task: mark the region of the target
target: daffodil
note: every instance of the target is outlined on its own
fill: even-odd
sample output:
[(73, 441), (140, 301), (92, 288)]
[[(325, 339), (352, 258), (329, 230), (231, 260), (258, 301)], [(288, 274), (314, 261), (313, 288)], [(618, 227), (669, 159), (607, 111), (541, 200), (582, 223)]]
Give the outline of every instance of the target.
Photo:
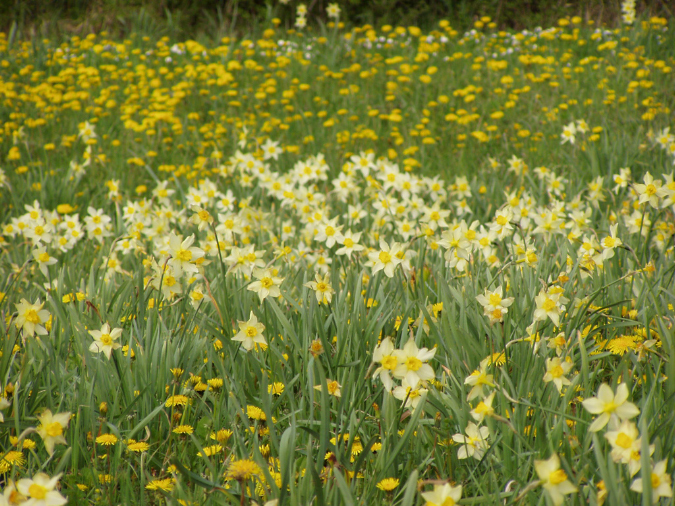
[(619, 420), (628, 420), (637, 416), (640, 412), (636, 405), (627, 401), (628, 397), (628, 387), (626, 383), (619, 384), (615, 395), (609, 385), (603, 383), (599, 388), (597, 397), (590, 397), (582, 402), (583, 407), (592, 414), (600, 415), (593, 422), (589, 428), (590, 432), (596, 432), (605, 427), (610, 420), (614, 421), (612, 429), (617, 425)]
[(37, 417), (40, 423), (37, 429), (38, 434), (42, 437), (49, 456), (53, 454), (54, 444), (66, 444), (66, 440), (62, 433), (67, 427), (70, 420), (71, 413), (69, 412), (54, 414), (48, 409)]
[(566, 472), (560, 468), (560, 460), (557, 454), (553, 454), (548, 460), (535, 460), (535, 469), (543, 487), (548, 493), (554, 505), (559, 506), (564, 502), (564, 496), (576, 492), (577, 488), (569, 481)]
[(253, 274), (257, 280), (248, 285), (247, 289), (258, 294), (261, 303), (269, 296), (270, 297), (277, 298), (281, 296), (280, 286), (284, 279), (276, 276), (275, 271), (271, 269), (254, 269)]
[(93, 353), (103, 353), (107, 359), (110, 359), (112, 351), (123, 347), (120, 343), (115, 341), (121, 336), (123, 329), (119, 328), (111, 329), (108, 323), (105, 323), (100, 330), (89, 331), (89, 334), (94, 338), (94, 342), (90, 345), (89, 350)]
[(563, 386), (567, 386), (571, 384), (571, 382), (566, 376), (571, 369), (573, 364), (570, 360), (562, 360), (558, 357), (546, 359), (546, 372), (543, 378), (543, 382), (553, 382), (560, 393)]
[(198, 269), (194, 262), (204, 256), (204, 251), (191, 245), (195, 242), (195, 236), (192, 235), (183, 240), (181, 236), (171, 233), (169, 239), (169, 250), (171, 257), (167, 263), (173, 268), (176, 277), (180, 277), (184, 273), (197, 273)]
[(376, 347), (373, 353), (373, 362), (380, 364), (373, 374), (373, 378), (379, 377), (387, 391), (391, 391), (393, 387), (393, 381), (392, 374), (399, 364), (399, 360), (398, 356), (395, 352), (395, 347), (390, 337), (386, 337)]
[(23, 338), (36, 335), (48, 335), (46, 328), (42, 325), (49, 319), (50, 314), (47, 310), (43, 309), (44, 305), (39, 298), (34, 305), (22, 298), (19, 304), (15, 304), (18, 313), (15, 322), (15, 326), (22, 331)]
[(433, 379), (435, 375), (433, 369), (427, 362), (435, 356), (437, 349), (418, 348), (414, 340), (410, 338), (401, 350), (395, 350), (394, 353), (398, 360), (398, 364), (393, 372), (393, 376), (399, 379), (405, 379), (412, 390), (416, 388), (420, 381), (427, 381)]
[[(668, 460), (665, 459), (658, 462), (652, 466), (651, 474), (649, 479), (651, 483), (652, 502), (655, 504), (659, 501), (661, 497), (673, 497), (672, 477), (667, 471), (667, 466)], [(631, 485), (631, 490), (639, 493), (643, 493), (643, 477), (634, 480)]]
[(60, 506), (65, 504), (69, 501), (56, 490), (61, 474), (51, 477), (44, 473), (38, 473), (32, 478), (24, 478), (18, 481), (16, 486), (18, 490), (27, 500), (23, 504), (27, 506)]
[[(621, 463), (628, 465), (630, 475), (633, 476), (641, 469), (641, 454), (642, 444), (639, 432), (636, 425), (632, 422), (625, 420), (615, 429), (607, 431), (604, 436), (610, 444), (612, 449), (610, 454), (614, 462)], [(655, 449), (655, 444), (649, 445), (650, 457)]]
[(462, 485), (453, 487), (448, 483), (434, 485), (433, 491), (421, 493), (422, 497), (426, 502), (424, 506), (454, 506), (461, 499), (462, 493)]
[(453, 441), (461, 445), (457, 453), (457, 459), (464, 459), (472, 457), (480, 461), (489, 447), (488, 441), (490, 434), (488, 427), (484, 426), (479, 426), (472, 422), (469, 422), (463, 434), (456, 434), (452, 436)]
[(304, 284), (304, 286), (314, 291), (318, 303), (329, 304), (335, 291), (332, 287), (329, 279), (330, 275), (327, 272), (323, 277), (320, 273), (316, 273), (315, 280)]
[(495, 323), (503, 321), (503, 316), (508, 313), (508, 309), (512, 304), (515, 298), (503, 298), (503, 291), (500, 285), (496, 290), (490, 291), (486, 289), (485, 293), (476, 297), (477, 301), (483, 306), (485, 316), (489, 317), (491, 323)]
[(252, 349), (255, 344), (267, 344), (263, 334), (265, 327), (265, 325), (259, 322), (256, 316), (251, 311), (249, 320), (245, 322), (243, 321), (238, 322), (240, 331), (231, 339), (234, 341), (238, 341), (242, 343), (242, 347), (248, 351)]
[(402, 250), (401, 244), (392, 241), (391, 245), (382, 240), (380, 243), (380, 251), (376, 251), (369, 253), (370, 265), (371, 263), (373, 275), (382, 269), (386, 276), (390, 278), (393, 277), (395, 269), (403, 260), (396, 255)]

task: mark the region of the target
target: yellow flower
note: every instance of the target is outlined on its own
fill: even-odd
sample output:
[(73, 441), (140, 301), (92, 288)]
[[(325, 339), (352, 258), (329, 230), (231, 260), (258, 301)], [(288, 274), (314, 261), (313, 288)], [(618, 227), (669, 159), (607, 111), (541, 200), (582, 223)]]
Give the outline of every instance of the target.
[(261, 470), (257, 463), (249, 459), (244, 459), (240, 460), (235, 460), (230, 463), (224, 477), (228, 480), (245, 481), (261, 475)]
[(379, 482), (376, 486), (379, 489), (386, 492), (390, 492), (399, 486), (400, 482), (398, 478), (385, 478)]
[(170, 397), (169, 397), (165, 403), (165, 407), (183, 406), (187, 405), (189, 401), (188, 397), (184, 395), (174, 395)]
[(110, 446), (114, 445), (118, 442), (118, 438), (113, 434), (105, 434), (98, 436), (96, 439), (96, 443), (105, 446)]

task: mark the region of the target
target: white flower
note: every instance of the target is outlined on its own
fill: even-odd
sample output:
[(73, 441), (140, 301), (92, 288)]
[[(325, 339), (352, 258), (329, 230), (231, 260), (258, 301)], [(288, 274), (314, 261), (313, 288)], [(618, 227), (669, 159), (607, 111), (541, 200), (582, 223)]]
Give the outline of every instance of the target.
[(556, 289), (548, 290), (542, 289), (535, 299), (537, 307), (534, 313), (534, 321), (543, 321), (549, 318), (557, 328), (560, 324), (559, 318), (561, 313), (565, 311), (565, 307), (563, 304), (568, 300), (561, 296), (561, 292)]
[(560, 461), (558, 455), (554, 454), (547, 460), (535, 460), (535, 469), (544, 488), (549, 494), (555, 506), (561, 505), (564, 501), (564, 495), (576, 492), (577, 488), (569, 481), (567, 475), (564, 470), (560, 469)]
[(456, 434), (452, 436), (453, 441), (462, 445), (458, 450), (457, 455), (458, 459), (464, 459), (472, 457), (477, 460), (481, 460), (485, 452), (488, 448), (489, 429), (485, 426), (478, 427), (475, 423), (469, 422), (465, 430), (465, 434)]
[(427, 381), (434, 378), (434, 372), (431, 366), (426, 362), (434, 357), (437, 348), (430, 350), (426, 348), (419, 349), (412, 338), (406, 343), (403, 349), (394, 351), (394, 353), (398, 359), (399, 364), (393, 372), (394, 377), (406, 380), (408, 384), (412, 389), (416, 389), (419, 381)]
[[(641, 440), (639, 432), (635, 424), (625, 419), (616, 430), (607, 431), (604, 435), (612, 447), (611, 456), (614, 462), (621, 463), (628, 465), (630, 476), (634, 476), (641, 468)], [(649, 445), (649, 454), (652, 455), (655, 449), (655, 445)]]
[(421, 494), (423, 498), (428, 506), (453, 506), (461, 499), (462, 491), (462, 486), (453, 487), (447, 483), (442, 485), (434, 484), (434, 490), (430, 492), (425, 492)]
[(558, 357), (555, 357), (551, 359), (546, 359), (546, 366), (547, 370), (542, 381), (547, 382), (553, 381), (559, 392), (561, 391), (563, 385), (570, 385), (571, 383), (569, 379), (565, 377), (572, 367), (572, 362), (567, 360), (563, 361)]
[(667, 193), (663, 187), (662, 189), (662, 182), (659, 180), (655, 180), (648, 171), (643, 177), (644, 184), (634, 184), (634, 188), (639, 196), (639, 203), (643, 204), (648, 202), (652, 207), (657, 208), (659, 207), (659, 200), (667, 195)]
[(258, 294), (261, 302), (269, 296), (276, 298), (281, 296), (280, 288), (279, 287), (285, 278), (276, 277), (274, 271), (270, 269), (254, 269), (253, 274), (258, 281), (252, 282), (247, 289)]
[(503, 298), (503, 291), (500, 285), (495, 291), (491, 292), (486, 289), (484, 294), (476, 297), (477, 301), (483, 306), (484, 311), (484, 315), (489, 317), (491, 323), (494, 323), (503, 321), (503, 317), (508, 311), (508, 307), (510, 307), (514, 300), (514, 298)]
[(48, 266), (52, 265), (57, 263), (57, 258), (51, 257), (47, 251), (45, 246), (40, 246), (32, 251), (32, 255), (34, 259), (37, 263), (41, 271), (45, 277), (49, 277)]
[(562, 140), (561, 143), (562, 144), (569, 142), (574, 145), (575, 141), (575, 135), (577, 131), (577, 128), (574, 121), (563, 127), (563, 131), (561, 135)]
[(67, 499), (64, 497), (55, 489), (61, 476), (61, 473), (51, 478), (47, 475), (43, 473), (38, 473), (32, 479), (26, 478), (19, 480), (17, 484), (17, 489), (27, 500), (21, 503), (24, 506), (60, 506), (67, 503)]
[(198, 272), (198, 267), (192, 263), (204, 256), (204, 251), (198, 248), (192, 246), (195, 239), (194, 234), (183, 240), (181, 237), (171, 232), (169, 239), (169, 246), (171, 257), (167, 264), (173, 268), (174, 276), (179, 277), (184, 273), (194, 273)]
[(323, 277), (320, 273), (316, 273), (315, 280), (302, 285), (315, 291), (315, 295), (319, 304), (323, 303), (328, 304), (332, 301), (332, 296), (335, 292), (330, 283), (330, 276), (327, 272)]
[(398, 367), (399, 363), (398, 355), (397, 357), (393, 343), (390, 337), (386, 337), (375, 349), (373, 353), (373, 361), (381, 365), (374, 371), (373, 378), (379, 377), (387, 391), (391, 391), (393, 386), (392, 372)]
[[(660, 497), (672, 497), (673, 495), (671, 477), (667, 472), (667, 459), (664, 459), (655, 464), (653, 467), (650, 478), (651, 484), (652, 501), (655, 505), (658, 502)], [(643, 489), (643, 478), (639, 478), (634, 480), (630, 487), (634, 492), (642, 493)]]
[(612, 418), (617, 425), (619, 419), (624, 420), (628, 420), (638, 415), (640, 411), (634, 403), (627, 402), (628, 396), (628, 387), (626, 383), (618, 384), (616, 396), (609, 385), (603, 383), (599, 388), (597, 397), (590, 397), (582, 402), (583, 407), (592, 414), (599, 414), (600, 416), (596, 418), (589, 428), (590, 432), (596, 432), (604, 428)]
[(353, 252), (359, 252), (363, 250), (365, 246), (358, 244), (361, 236), (361, 232), (353, 233), (349, 230), (344, 234), (341, 242), (343, 246), (336, 251), (336, 255), (347, 255), (349, 258)]
[(42, 437), (46, 449), (51, 457), (55, 444), (66, 444), (66, 440), (63, 434), (64, 429), (67, 428), (71, 416), (70, 412), (54, 414), (47, 408), (41, 415), (37, 417), (40, 423), (37, 429), (38, 434)]
[(266, 345), (267, 343), (262, 333), (265, 328), (264, 324), (258, 322), (257, 318), (251, 310), (249, 321), (246, 322), (242, 321), (238, 321), (240, 331), (231, 339), (242, 342), (242, 347), (248, 351), (249, 351), (253, 348), (254, 344), (262, 344)]
[(380, 244), (380, 251), (370, 252), (369, 254), (373, 275), (382, 269), (387, 277), (393, 278), (394, 270), (403, 260), (396, 255), (402, 250), (400, 244), (396, 242), (392, 242), (391, 246), (381, 239)]
[(122, 335), (122, 328), (116, 328), (111, 330), (109, 324), (105, 323), (100, 330), (89, 331), (89, 334), (94, 338), (94, 342), (90, 345), (89, 350), (93, 353), (104, 353), (107, 359), (110, 359), (113, 350), (121, 348), (121, 344), (114, 341)]
[(394, 397), (403, 402), (405, 402), (403, 407), (415, 409), (418, 406), (419, 402), (423, 400), (425, 395), (429, 390), (419, 387), (415, 389), (411, 388), (404, 378), (401, 385), (394, 388), (393, 393)]
[(40, 303), (40, 299), (34, 304), (29, 303), (26, 299), (22, 298), (19, 304), (15, 304), (18, 314), (14, 325), (23, 332), (23, 337), (29, 336), (33, 336), (37, 333), (39, 335), (46, 335), (48, 332), (42, 324), (46, 322), (49, 318), (50, 314), (47, 310), (43, 309), (44, 303)]

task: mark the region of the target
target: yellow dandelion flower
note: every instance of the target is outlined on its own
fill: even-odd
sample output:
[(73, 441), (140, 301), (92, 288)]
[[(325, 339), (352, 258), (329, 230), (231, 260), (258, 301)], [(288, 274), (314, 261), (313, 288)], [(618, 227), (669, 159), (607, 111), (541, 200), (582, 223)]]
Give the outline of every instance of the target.
[(204, 447), (204, 453), (200, 452), (197, 453), (197, 456), (201, 457), (204, 455), (208, 457), (219, 453), (222, 452), (223, 448), (221, 445), (217, 444), (216, 445), (212, 445)]
[(285, 388), (284, 384), (280, 382), (274, 382), (273, 384), (269, 385), (268, 386), (268, 393), (272, 394), (273, 395), (280, 395), (284, 392), (284, 388)]
[(145, 488), (148, 490), (160, 490), (165, 492), (169, 492), (173, 490), (175, 482), (174, 478), (167, 478), (161, 479), (154, 480), (148, 483)]
[(176, 434), (191, 434), (195, 431), (191, 425), (180, 425), (176, 427), (175, 427), (172, 432)]
[(397, 488), (400, 484), (400, 480), (396, 478), (385, 478), (379, 482), (376, 486), (379, 489), (386, 492), (390, 492)]
[(210, 438), (216, 440), (220, 443), (224, 443), (227, 442), (232, 435), (233, 433), (231, 430), (227, 429), (221, 429), (216, 432), (212, 432), (210, 436)]
[(114, 445), (118, 442), (118, 438), (113, 434), (102, 434), (96, 438), (96, 443), (105, 446), (110, 446)]
[(261, 474), (261, 470), (257, 463), (249, 459), (243, 459), (239, 460), (235, 460), (230, 463), (224, 477), (228, 480), (244, 481), (260, 475)]
[(637, 347), (637, 342), (641, 340), (640, 336), (630, 335), (624, 335), (610, 340), (607, 344), (607, 349), (613, 354), (623, 356), (626, 351), (631, 350), (635, 350)]
[(141, 453), (146, 452), (149, 448), (149, 444), (143, 441), (137, 442), (133, 442), (129, 443), (128, 441), (127, 446), (127, 450), (132, 452)]
[(263, 410), (255, 406), (251, 405), (247, 405), (246, 412), (247, 410), (247, 415), (249, 419), (253, 420), (266, 421), (266, 416)]
[(167, 407), (182, 406), (186, 406), (189, 401), (188, 397), (184, 395), (174, 395), (170, 397), (169, 397), (165, 403), (166, 408)]

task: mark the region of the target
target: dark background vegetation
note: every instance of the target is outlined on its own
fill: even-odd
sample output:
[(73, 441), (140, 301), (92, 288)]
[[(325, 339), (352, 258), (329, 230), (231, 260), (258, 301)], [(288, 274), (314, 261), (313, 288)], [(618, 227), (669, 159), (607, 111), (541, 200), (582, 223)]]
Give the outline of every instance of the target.
[[(279, 17), (285, 27), (292, 27), (297, 5), (303, 1), (308, 6), (310, 23), (326, 22), (325, 9), (330, 0), (291, 0), (288, 5), (283, 5), (277, 0), (0, 0), (0, 31), (12, 32), (19, 37), (71, 35), (79, 35), (106, 30), (112, 35), (122, 37), (133, 31), (171, 36), (175, 38), (198, 37), (212, 38), (234, 33), (241, 35), (254, 31), (265, 19)], [(342, 10), (341, 20), (348, 25), (415, 25), (426, 30), (436, 25), (438, 19), (448, 19), (454, 28), (463, 30), (472, 26), (474, 21), (482, 16), (489, 16), (502, 28), (522, 29), (526, 27), (549, 26), (561, 17), (578, 15), (585, 19), (592, 19), (599, 25), (616, 23), (620, 16), (620, 0), (336, 0)], [(638, 13), (645, 12), (649, 15), (672, 16), (675, 9), (673, 0), (637, 0)]]

